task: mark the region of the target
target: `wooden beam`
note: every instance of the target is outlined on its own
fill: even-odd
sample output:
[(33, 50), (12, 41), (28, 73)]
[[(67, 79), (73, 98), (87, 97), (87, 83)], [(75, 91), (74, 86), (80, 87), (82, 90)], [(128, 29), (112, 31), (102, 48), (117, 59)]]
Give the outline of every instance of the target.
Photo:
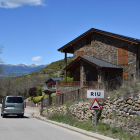
[[(67, 53), (65, 51), (65, 68), (67, 67)], [(66, 68), (65, 70), (65, 84), (67, 81), (67, 74)]]
[[(83, 38), (89, 34), (93, 33), (94, 32), (108, 36), (119, 39), (129, 42), (136, 44), (140, 44), (126, 39), (120, 38), (122, 37), (118, 37), (111, 35), (110, 35), (106, 33), (99, 32), (94, 30), (95, 31), (91, 31), (81, 37), (74, 41), (72, 42), (74, 43), (78, 41)], [(65, 47), (61, 50), (58, 50), (62, 52), (63, 50), (64, 52), (64, 49), (72, 45), (70, 43), (69, 45)]]
[(129, 42), (136, 44), (138, 44), (138, 43), (125, 39), (111, 35), (105, 33), (97, 32), (99, 31), (94, 31), (94, 32), (105, 35), (119, 39)]

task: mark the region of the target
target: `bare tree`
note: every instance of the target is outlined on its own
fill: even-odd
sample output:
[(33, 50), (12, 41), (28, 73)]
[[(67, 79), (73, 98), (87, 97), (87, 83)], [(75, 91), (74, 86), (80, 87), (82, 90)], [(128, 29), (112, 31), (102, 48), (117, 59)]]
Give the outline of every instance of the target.
[[(3, 47), (4, 46), (0, 45), (0, 54), (2, 54), (2, 51)], [(2, 66), (0, 66), (0, 73), (4, 72), (3, 71)], [(0, 64), (4, 63), (3, 62), (1, 56), (0, 59)]]

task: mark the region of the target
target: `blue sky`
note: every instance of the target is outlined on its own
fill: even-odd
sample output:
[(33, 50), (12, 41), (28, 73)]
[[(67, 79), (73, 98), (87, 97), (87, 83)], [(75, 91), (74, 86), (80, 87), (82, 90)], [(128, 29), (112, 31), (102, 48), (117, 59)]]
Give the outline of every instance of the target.
[(0, 0), (0, 44), (4, 47), (0, 56), (3, 60), (5, 64), (21, 64), (19, 63), (33, 64), (33, 63), (41, 65), (42, 64), (47, 64), (64, 58), (64, 54), (56, 50), (61, 47), (75, 38), (85, 32), (91, 28), (94, 28), (115, 33), (131, 37), (140, 39), (140, 0), (116, 0), (118, 1), (110, 0)]

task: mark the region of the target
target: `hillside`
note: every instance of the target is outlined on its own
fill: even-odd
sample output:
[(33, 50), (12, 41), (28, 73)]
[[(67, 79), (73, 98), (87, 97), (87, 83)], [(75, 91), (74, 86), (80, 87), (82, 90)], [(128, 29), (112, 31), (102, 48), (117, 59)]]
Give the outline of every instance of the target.
[[(63, 70), (65, 66), (65, 62), (64, 59), (63, 59), (53, 62), (46, 67), (37, 72), (36, 72), (32, 74), (39, 75), (47, 75), (51, 77), (59, 77), (59, 75)], [(67, 60), (67, 65), (71, 63), (73, 59), (72, 57), (68, 57)]]

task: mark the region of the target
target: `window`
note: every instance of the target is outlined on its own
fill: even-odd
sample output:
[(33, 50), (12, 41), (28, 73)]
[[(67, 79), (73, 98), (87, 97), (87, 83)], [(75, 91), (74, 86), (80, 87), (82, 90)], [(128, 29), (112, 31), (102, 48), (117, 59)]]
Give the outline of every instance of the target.
[(128, 47), (126, 46), (124, 47), (118, 48), (118, 65), (128, 64)]
[(86, 45), (91, 45), (91, 36), (90, 36), (86, 38)]
[(23, 103), (23, 101), (22, 97), (7, 97), (7, 98), (6, 102), (9, 103)]

